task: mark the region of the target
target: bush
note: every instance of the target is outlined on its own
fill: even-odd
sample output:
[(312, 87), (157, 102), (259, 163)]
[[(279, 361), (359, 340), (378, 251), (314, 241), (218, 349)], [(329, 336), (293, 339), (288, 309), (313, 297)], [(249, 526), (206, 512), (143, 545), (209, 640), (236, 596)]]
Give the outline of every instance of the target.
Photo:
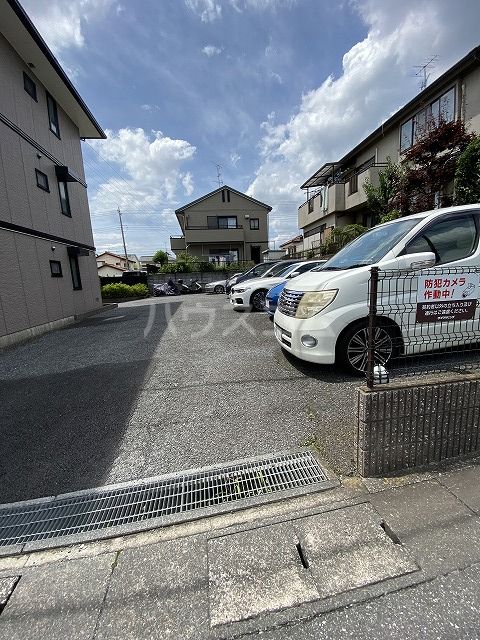
[(480, 202), (480, 137), (477, 137), (472, 140), (458, 159), (455, 176), (455, 204), (459, 205), (472, 204)]
[(200, 262), (195, 265), (196, 269), (195, 270), (203, 273), (207, 272), (211, 272), (215, 271), (215, 264), (211, 262), (207, 261), (202, 261), (204, 262)]
[(123, 283), (110, 283), (112, 284), (107, 284), (101, 287), (101, 292), (102, 298), (115, 298), (138, 297), (146, 297), (150, 294), (147, 286), (143, 284), (128, 285)]

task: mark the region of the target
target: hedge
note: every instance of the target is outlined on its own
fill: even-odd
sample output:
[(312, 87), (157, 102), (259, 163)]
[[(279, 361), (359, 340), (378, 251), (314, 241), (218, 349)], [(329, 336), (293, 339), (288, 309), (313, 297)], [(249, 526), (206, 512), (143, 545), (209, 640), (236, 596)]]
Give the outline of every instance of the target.
[(147, 286), (143, 284), (128, 285), (123, 283), (111, 283), (101, 287), (101, 292), (102, 298), (116, 298), (139, 297), (149, 297), (149, 290)]

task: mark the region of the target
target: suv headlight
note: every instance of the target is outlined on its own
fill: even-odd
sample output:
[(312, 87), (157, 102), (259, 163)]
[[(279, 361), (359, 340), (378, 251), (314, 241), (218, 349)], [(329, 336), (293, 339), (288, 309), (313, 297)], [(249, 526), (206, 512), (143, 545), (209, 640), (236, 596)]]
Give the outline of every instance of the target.
[(295, 317), (301, 319), (305, 319), (310, 318), (317, 314), (328, 306), (336, 297), (338, 289), (333, 289), (331, 290), (326, 290), (318, 292), (305, 292), (298, 306)]
[(243, 293), (251, 288), (251, 287), (236, 287), (233, 289), (234, 293)]

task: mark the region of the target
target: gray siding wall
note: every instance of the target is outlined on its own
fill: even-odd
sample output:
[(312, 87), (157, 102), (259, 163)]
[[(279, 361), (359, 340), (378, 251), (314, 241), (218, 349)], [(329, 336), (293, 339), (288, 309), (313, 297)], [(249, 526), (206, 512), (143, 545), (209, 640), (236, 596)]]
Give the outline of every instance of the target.
[[(94, 309), (102, 305), (94, 253), (78, 257), (83, 289), (74, 292), (72, 283), (66, 245), (0, 229), (0, 337)], [(0, 219), (38, 231), (92, 246), (93, 240), (86, 188), (75, 182), (68, 184), (72, 218), (62, 215), (54, 164), (49, 158), (40, 155), (35, 148), (4, 123), (0, 121)], [(85, 179), (78, 128), (57, 104), (61, 139), (57, 138), (49, 129), (46, 90), (5, 39), (0, 34), (0, 112), (81, 178)], [(23, 70), (27, 73), (37, 85), (37, 102), (23, 89)], [(35, 168), (48, 175), (50, 192), (45, 192), (37, 186)], [(63, 278), (52, 278), (49, 264), (52, 259), (62, 261)]]

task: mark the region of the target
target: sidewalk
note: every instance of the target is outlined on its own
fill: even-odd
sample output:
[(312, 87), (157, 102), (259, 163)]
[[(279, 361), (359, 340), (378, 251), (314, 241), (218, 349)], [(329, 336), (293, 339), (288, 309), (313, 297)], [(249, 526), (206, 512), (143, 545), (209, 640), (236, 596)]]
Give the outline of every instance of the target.
[(17, 582), (0, 617), (0, 640), (53, 639), (128, 639), (171, 638), (176, 640), (257, 637), (267, 640), (321, 638), (480, 638), (480, 467), (470, 462), (445, 473), (429, 473), (386, 480), (345, 479), (340, 487), (320, 493), (139, 534), (18, 557), (0, 558), (0, 608)]

